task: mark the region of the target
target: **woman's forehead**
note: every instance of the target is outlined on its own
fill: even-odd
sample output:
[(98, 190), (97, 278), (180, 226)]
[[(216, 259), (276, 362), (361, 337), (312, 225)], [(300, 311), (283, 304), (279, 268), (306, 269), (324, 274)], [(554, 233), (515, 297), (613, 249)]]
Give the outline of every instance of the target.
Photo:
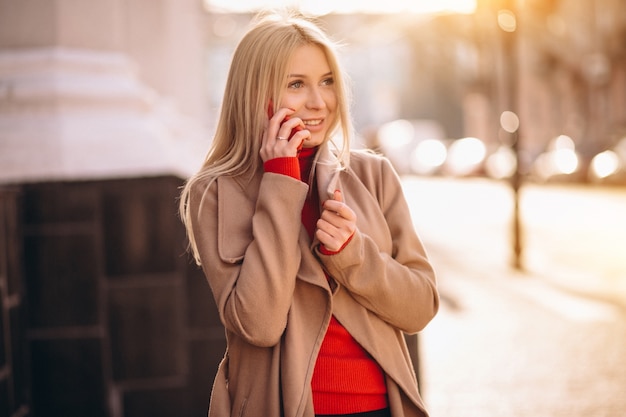
[(313, 44), (307, 44), (297, 47), (293, 52), (288, 63), (288, 77), (305, 76), (310, 76), (315, 75), (320, 76), (329, 74), (331, 70), (327, 57), (324, 51), (320, 46)]

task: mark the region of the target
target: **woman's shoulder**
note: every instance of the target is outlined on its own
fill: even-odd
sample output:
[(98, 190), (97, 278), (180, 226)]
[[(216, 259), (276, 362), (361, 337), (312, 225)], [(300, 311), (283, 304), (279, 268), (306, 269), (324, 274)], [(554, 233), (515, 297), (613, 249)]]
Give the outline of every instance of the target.
[(236, 179), (230, 176), (215, 176), (207, 175), (203, 173), (199, 173), (195, 177), (191, 178), (188, 185), (190, 197), (190, 202), (192, 206), (197, 205), (216, 205), (220, 188), (223, 195), (224, 190), (229, 190), (233, 189), (239, 191), (238, 188)]
[(381, 153), (368, 148), (361, 148), (357, 149), (350, 149), (350, 155), (351, 159), (356, 160), (368, 160), (379, 161), (382, 159), (386, 159), (386, 157)]
[(388, 158), (382, 154), (369, 149), (357, 149), (350, 151), (350, 161), (349, 165), (351, 169), (360, 174), (373, 171), (378, 173), (385, 172), (392, 172), (394, 170)]
[(347, 169), (349, 175), (355, 178), (367, 188), (369, 192), (376, 196), (379, 201), (382, 201), (383, 197), (386, 193), (393, 193), (400, 188), (400, 181), (399, 177), (388, 158), (381, 154), (370, 150), (360, 150), (350, 151), (350, 163)]
[(216, 175), (205, 172), (200, 172), (190, 180), (190, 187), (193, 193), (205, 195), (207, 193), (217, 193), (218, 188), (225, 190), (235, 190), (232, 192), (246, 192), (246, 190), (256, 179), (250, 175), (234, 175), (226, 174)]

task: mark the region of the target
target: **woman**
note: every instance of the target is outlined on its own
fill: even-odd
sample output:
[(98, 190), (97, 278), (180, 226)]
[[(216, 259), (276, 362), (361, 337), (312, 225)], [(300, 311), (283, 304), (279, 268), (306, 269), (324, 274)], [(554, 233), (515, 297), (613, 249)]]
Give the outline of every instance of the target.
[[(388, 416), (426, 416), (403, 335), (420, 331), (434, 316), (439, 306), (434, 273), (415, 232), (398, 177), (386, 159), (371, 153), (349, 151), (350, 130), (346, 87), (333, 44), (313, 22), (298, 15), (264, 14), (257, 18), (234, 52), (216, 133), (207, 157), (200, 171), (187, 181), (181, 196), (181, 214), (196, 261), (202, 266), (226, 329), (227, 351), (216, 376), (210, 402), (209, 416), (306, 416), (323, 415)], [(340, 136), (339, 144), (330, 141)]]

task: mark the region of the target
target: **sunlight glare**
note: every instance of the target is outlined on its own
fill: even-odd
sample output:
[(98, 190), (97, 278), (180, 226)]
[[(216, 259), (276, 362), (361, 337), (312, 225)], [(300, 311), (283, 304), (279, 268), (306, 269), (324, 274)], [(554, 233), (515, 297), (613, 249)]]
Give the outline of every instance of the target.
[(204, 0), (205, 9), (212, 12), (235, 13), (253, 12), (264, 8), (295, 7), (312, 14), (321, 15), (331, 13), (369, 13), (373, 14), (410, 13), (423, 14), (454, 13), (471, 14), (476, 10), (476, 0), (440, 0), (435, 2), (427, 0), (389, 0), (384, 2), (371, 0), (348, 0), (339, 2), (335, 0), (243, 0), (235, 2), (231, 0)]

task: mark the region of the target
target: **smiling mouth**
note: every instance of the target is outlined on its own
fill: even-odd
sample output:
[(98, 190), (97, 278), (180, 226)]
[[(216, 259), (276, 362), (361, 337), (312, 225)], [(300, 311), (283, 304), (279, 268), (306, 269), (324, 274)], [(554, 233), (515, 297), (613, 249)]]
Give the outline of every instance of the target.
[(318, 119), (316, 120), (304, 120), (303, 122), (305, 126), (316, 126), (322, 123), (322, 119)]

